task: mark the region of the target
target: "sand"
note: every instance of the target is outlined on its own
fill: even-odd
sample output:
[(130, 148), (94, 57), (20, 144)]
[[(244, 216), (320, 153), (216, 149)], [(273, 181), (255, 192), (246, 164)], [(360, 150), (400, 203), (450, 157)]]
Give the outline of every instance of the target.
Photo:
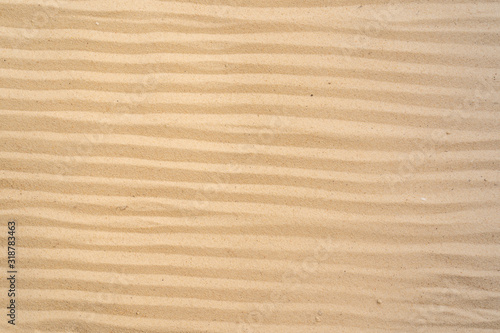
[[(126, 333), (201, 332), (267, 333), (338, 332), (500, 332), (499, 128), (500, 3), (496, 1), (355, 1), (291, 0), (63, 1), (1, 0), (0, 5), (0, 204), (2, 251), (0, 332), (122, 332)], [(9, 282), (8, 261), (9, 221), (15, 222), (15, 279)], [(13, 298), (16, 306), (14, 327), (6, 309)], [(7, 296), (11, 282), (15, 284), (15, 296)]]

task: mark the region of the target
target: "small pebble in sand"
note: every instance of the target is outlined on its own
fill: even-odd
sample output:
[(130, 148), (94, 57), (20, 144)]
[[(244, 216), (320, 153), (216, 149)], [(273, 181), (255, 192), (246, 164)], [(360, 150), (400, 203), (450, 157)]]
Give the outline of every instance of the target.
[(381, 304), (383, 302), (379, 299), (377, 299), (377, 304)]
[(99, 25), (99, 22), (96, 22), (96, 25)]

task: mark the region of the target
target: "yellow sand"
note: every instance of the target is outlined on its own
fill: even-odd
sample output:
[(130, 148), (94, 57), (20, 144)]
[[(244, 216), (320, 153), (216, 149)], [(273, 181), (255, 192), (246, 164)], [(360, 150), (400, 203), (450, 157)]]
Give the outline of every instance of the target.
[[(99, 333), (228, 332), (291, 333), (314, 332), (500, 332), (500, 249), (499, 198), (500, 124), (499, 119), (500, 1), (401, 1), (293, 0), (63, 1), (1, 0), (0, 5), (0, 203), (2, 251), (0, 332), (86, 332)], [(16, 221), (17, 314), (15, 327), (7, 323), (7, 221)]]

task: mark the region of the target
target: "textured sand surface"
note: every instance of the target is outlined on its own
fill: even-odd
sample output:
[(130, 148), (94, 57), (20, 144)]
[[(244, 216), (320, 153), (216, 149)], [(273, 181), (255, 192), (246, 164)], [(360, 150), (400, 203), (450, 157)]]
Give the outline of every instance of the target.
[[(122, 332), (126, 333), (201, 332), (291, 332), (500, 332), (500, 211), (499, 205), (500, 115), (499, 79), (500, 59), (500, 1), (441, 0), (385, 1), (261, 0), (67, 1), (0, 0), (0, 201), (1, 237), (0, 332)], [(16, 220), (17, 304), (16, 327), (7, 324), (7, 221)]]

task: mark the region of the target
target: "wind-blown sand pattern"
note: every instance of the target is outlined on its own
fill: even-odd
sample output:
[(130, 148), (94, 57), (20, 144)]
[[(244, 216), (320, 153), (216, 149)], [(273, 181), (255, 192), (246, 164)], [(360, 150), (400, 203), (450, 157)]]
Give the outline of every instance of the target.
[[(499, 1), (411, 1), (396, 3), (384, 0), (350, 1), (294, 0), (62, 1), (5, 0), (0, 2), (0, 149), (2, 242), (1, 301), (1, 332), (263, 332), (498, 332), (500, 328), (499, 120), (500, 8)], [(17, 263), (16, 326), (7, 324), (7, 221), (16, 220), (16, 259)]]

